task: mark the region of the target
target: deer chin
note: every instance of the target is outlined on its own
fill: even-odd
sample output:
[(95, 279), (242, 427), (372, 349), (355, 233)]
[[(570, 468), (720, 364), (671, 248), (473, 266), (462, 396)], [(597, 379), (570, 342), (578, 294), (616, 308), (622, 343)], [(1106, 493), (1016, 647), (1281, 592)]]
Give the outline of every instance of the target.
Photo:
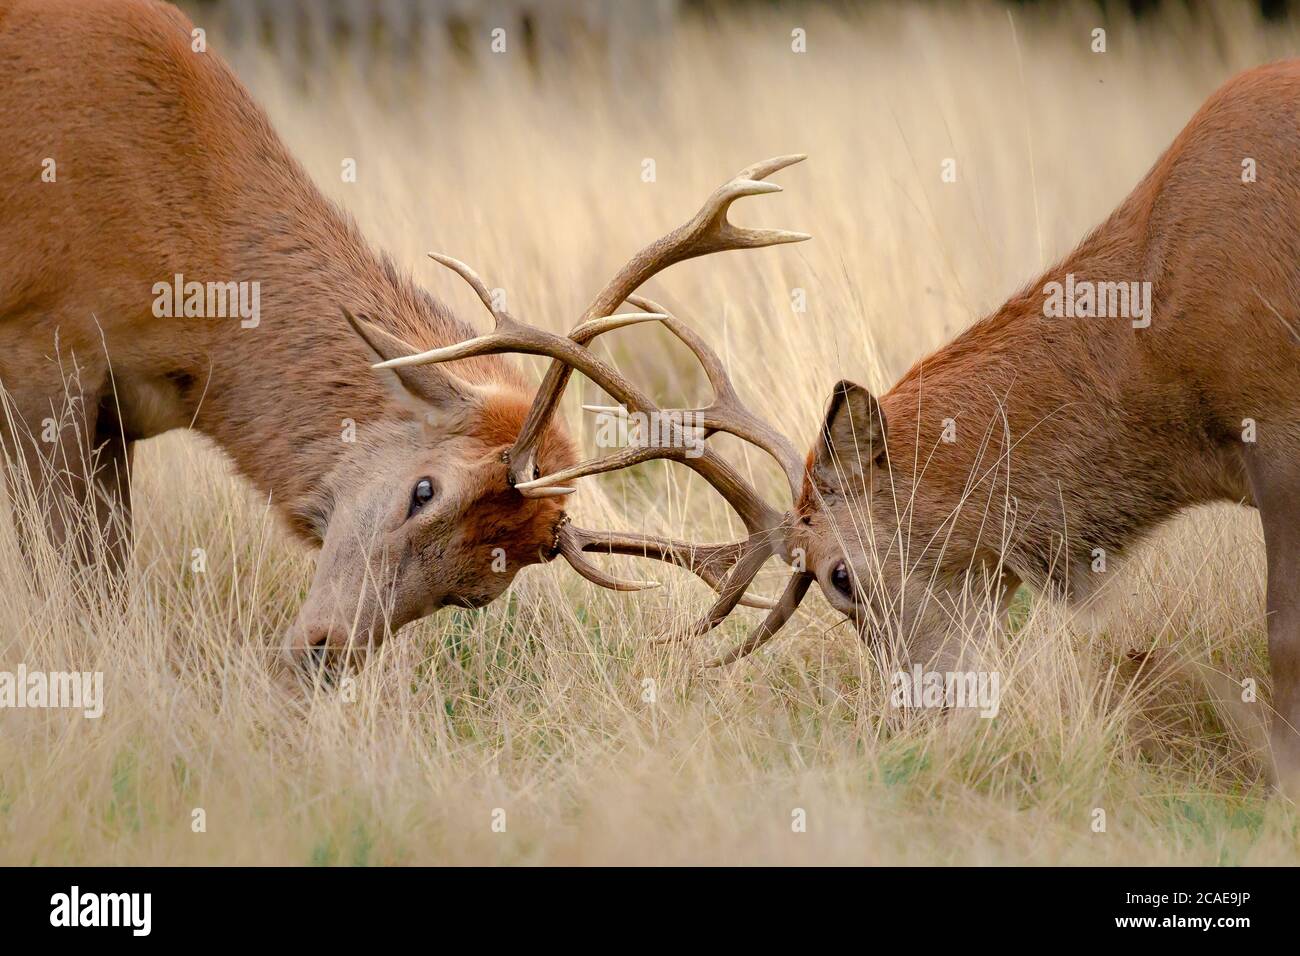
[(286, 634), (281, 650), (281, 662), (295, 672), (310, 675), (319, 670), (331, 676), (342, 669), (360, 666), (374, 650), (403, 627), (445, 608), (480, 609), (494, 601), (498, 593), (472, 592), (463, 594), (446, 594), (438, 596), (417, 612), (399, 617), (387, 617), (360, 609), (360, 613), (344, 614), (322, 612), (316, 608), (305, 606)]

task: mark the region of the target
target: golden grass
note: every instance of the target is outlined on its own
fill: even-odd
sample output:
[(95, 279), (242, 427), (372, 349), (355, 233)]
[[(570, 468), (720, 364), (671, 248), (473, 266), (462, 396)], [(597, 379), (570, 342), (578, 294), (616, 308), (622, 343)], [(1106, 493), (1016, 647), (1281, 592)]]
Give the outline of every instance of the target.
[[(54, 710), (0, 714), (0, 863), (1300, 863), (1296, 816), (1255, 779), (1255, 765), (1197, 681), (1173, 681), (1135, 690), (1123, 654), (1168, 644), (1228, 675), (1265, 677), (1262, 552), (1257, 519), (1244, 509), (1206, 509), (1167, 529), (1113, 580), (1114, 613), (1087, 630), (1063, 610), (1022, 595), (1018, 633), (983, 650), (1004, 677), (999, 717), (887, 721), (887, 680), (818, 595), (768, 649), (726, 672), (697, 674), (706, 647), (655, 647), (647, 638), (705, 607), (706, 590), (684, 574), (652, 567), (666, 588), (627, 598), (596, 590), (559, 565), (524, 572), (509, 595), (482, 612), (443, 612), (392, 639), (357, 678), (354, 701), (325, 691), (305, 702), (286, 697), (266, 677), (265, 656), (306, 591), (311, 558), (286, 539), (262, 504), (202, 440), (179, 434), (145, 444), (138, 459), (138, 563), (124, 592), (86, 606), (48, 553), (22, 559), (7, 522), (0, 536), (0, 669), (103, 670), (109, 703), (98, 722)], [(565, 329), (623, 257), (690, 214), (709, 190), (754, 159), (803, 150), (811, 160), (777, 175), (785, 195), (743, 201), (737, 220), (811, 231), (813, 243), (678, 265), (650, 286), (724, 351), (746, 398), (805, 446), (832, 383), (845, 376), (880, 389), (1071, 246), (1124, 196), (1207, 94), (1234, 71), (1295, 50), (1294, 32), (1258, 24), (1244, 8), (1141, 25), (1091, 12), (1040, 13), (979, 4), (875, 8), (859, 15), (815, 11), (730, 13), (716, 23), (682, 22), (669, 42), (644, 48), (613, 83), (607, 65), (577, 59), (535, 83), (517, 57), (486, 58), (475, 71), (355, 71), (343, 60), (302, 88), (254, 50), (226, 51), (314, 177), (431, 290), (480, 323), (478, 303), (423, 255), (434, 248), (475, 263), (524, 318)], [(588, 483), (575, 507), (583, 523), (725, 533), (726, 509), (678, 468)], [(660, 329), (617, 332), (605, 347), (625, 371), (677, 401), (704, 396), (703, 379)], [(729, 443), (768, 488), (779, 489), (775, 468)], [(715, 641), (735, 641), (760, 612), (738, 611)], [(1109, 52), (1091, 54), (1089, 30), (1107, 26)], [(579, 402), (591, 386), (572, 387), (565, 413), (577, 427)], [(808, 30), (808, 54), (789, 52), (792, 27)], [(358, 159), (359, 182), (340, 182), (342, 158)], [(207, 573), (189, 572), (193, 547), (207, 549)], [(956, 158), (958, 182), (941, 183), (940, 163)], [(791, 310), (792, 289), (807, 290), (807, 313)], [(657, 182), (641, 182), (642, 159), (656, 160)], [(1092, 832), (1093, 808), (1106, 810), (1107, 832)], [(202, 807), (207, 832), (191, 832), (192, 810)], [(795, 809), (806, 811), (807, 833), (791, 831)]]

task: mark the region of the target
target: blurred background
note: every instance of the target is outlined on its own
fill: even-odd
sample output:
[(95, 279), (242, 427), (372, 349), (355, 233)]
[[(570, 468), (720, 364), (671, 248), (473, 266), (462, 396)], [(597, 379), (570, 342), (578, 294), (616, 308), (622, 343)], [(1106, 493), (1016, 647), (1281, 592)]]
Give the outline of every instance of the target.
[[(850, 11), (880, 4), (878, 0), (822, 0), (816, 3), (787, 0), (313, 0), (185, 0), (179, 5), (206, 22), (218, 24), (232, 44), (256, 42), (271, 45), (283, 63), (309, 70), (341, 48), (354, 57), (380, 56), (418, 60), (424, 70), (453, 58), (472, 61), (483, 53), (473, 37), (484, 30), (500, 26), (516, 34), (534, 70), (553, 68), (577, 48), (601, 48), (613, 61), (632, 52), (636, 47), (670, 32), (676, 24), (723, 19), (741, 12), (806, 9), (813, 6)], [(1171, 7), (1196, 16), (1210, 16), (1211, 8), (1228, 6), (1233, 0), (1006, 0), (1005, 7), (1018, 11), (1090, 6), (1099, 18), (1125, 16), (1140, 20), (1157, 20), (1168, 15)], [(1294, 0), (1239, 0), (1243, 5), (1253, 7), (1265, 22), (1283, 22), (1291, 17)], [(915, 3), (939, 11), (954, 3)]]
[[(318, 0), (212, 0), (182, 4), (259, 100), (317, 182), (361, 222), (369, 236), (472, 322), (482, 321), (474, 298), (424, 256), (435, 249), (472, 262), (531, 322), (566, 328), (608, 276), (641, 245), (686, 219), (712, 188), (754, 160), (805, 151), (810, 161), (777, 177), (787, 195), (741, 203), (737, 220), (809, 231), (815, 240), (802, 246), (682, 264), (650, 285), (650, 294), (690, 314), (721, 345), (743, 340), (732, 358), (799, 444), (806, 442), (831, 383), (846, 376), (880, 389), (1068, 250), (1124, 197), (1208, 94), (1233, 73), (1297, 50), (1297, 27), (1286, 1), (793, 3), (752, 0), (547, 0)], [(704, 382), (688, 362), (664, 362), (665, 336), (643, 328), (601, 342), (638, 374), (667, 387), (698, 391)], [(356, 160), (356, 181), (344, 181), (339, 170), (346, 159)]]

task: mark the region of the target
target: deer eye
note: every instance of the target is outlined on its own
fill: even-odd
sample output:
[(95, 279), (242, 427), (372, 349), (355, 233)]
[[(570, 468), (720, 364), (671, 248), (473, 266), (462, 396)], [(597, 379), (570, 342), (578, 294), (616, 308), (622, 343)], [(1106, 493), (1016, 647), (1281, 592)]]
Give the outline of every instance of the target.
[(854, 598), (852, 580), (845, 563), (842, 560), (833, 570), (831, 576), (831, 582), (834, 588), (842, 595), (850, 599)]
[(435, 497), (435, 491), (433, 483), (429, 477), (419, 479), (413, 490), (407, 517), (408, 519), (417, 513)]
[(539, 479), (541, 476), (540, 466), (535, 465), (533, 470), (532, 479), (535, 480)]

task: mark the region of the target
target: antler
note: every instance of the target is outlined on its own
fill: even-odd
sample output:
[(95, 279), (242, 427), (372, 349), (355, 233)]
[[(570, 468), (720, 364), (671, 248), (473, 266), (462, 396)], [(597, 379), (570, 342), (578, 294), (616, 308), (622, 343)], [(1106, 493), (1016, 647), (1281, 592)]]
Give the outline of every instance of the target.
[[(516, 486), (521, 491), (552, 488), (571, 479), (615, 470), (656, 458), (682, 461), (710, 480), (708, 470), (693, 466), (688, 444), (683, 441), (678, 421), (697, 421), (707, 436), (721, 430), (734, 434), (764, 449), (782, 466), (794, 500), (798, 496), (803, 472), (798, 453), (786, 438), (753, 413), (742, 403), (720, 358), (699, 335), (653, 300), (631, 294), (627, 301), (651, 314), (664, 316), (663, 323), (692, 350), (704, 368), (714, 391), (714, 401), (705, 408), (664, 410), (641, 402), (634, 410), (658, 416), (676, 430), (667, 446), (643, 445), (609, 456), (590, 460)], [(763, 505), (769, 511), (761, 525), (745, 521), (750, 534), (746, 541), (715, 546), (701, 566), (707, 568), (723, 554), (730, 570), (724, 579), (708, 573), (699, 574), (721, 595), (705, 617), (686, 634), (671, 639), (700, 636), (720, 623), (739, 602), (755, 606), (743, 594), (768, 558), (778, 554), (784, 556), (784, 528), (788, 518)], [(694, 545), (671, 541), (672, 547), (651, 555), (696, 570), (700, 552)], [(606, 390), (618, 397), (618, 393), (597, 380)], [(765, 600), (761, 606), (776, 607)]]
[[(430, 253), (432, 257), (467, 281), (494, 317), (495, 331), (468, 341), (380, 363), (377, 367), (429, 364), (500, 352), (547, 355), (555, 359), (544, 378), (517, 439), (507, 455), (511, 484), (523, 495), (533, 497), (567, 494), (575, 489), (563, 482), (656, 459), (679, 461), (707, 480), (734, 508), (749, 531), (746, 540), (722, 545), (696, 546), (667, 539), (586, 532), (563, 521), (557, 528), (554, 550), (592, 582), (619, 590), (641, 589), (652, 584), (614, 579), (582, 557), (583, 552), (638, 554), (674, 563), (693, 571), (720, 592), (718, 600), (691, 632), (700, 635), (715, 626), (739, 603), (747, 603), (743, 594), (768, 558), (785, 555), (786, 514), (775, 509), (722, 458), (709, 448), (689, 441), (679, 421), (686, 413), (695, 417), (708, 435), (725, 430), (766, 450), (779, 463), (796, 498), (803, 478), (801, 459), (789, 441), (743, 406), (719, 358), (696, 333), (650, 300), (631, 295), (646, 280), (676, 262), (715, 252), (761, 247), (807, 240), (807, 233), (737, 227), (726, 218), (731, 205), (739, 198), (781, 191), (779, 186), (762, 181), (768, 176), (806, 157), (794, 154), (752, 165), (715, 191), (690, 221), (639, 251), (597, 295), (567, 337), (522, 324), (495, 302), (484, 282), (469, 266), (451, 257)], [(533, 479), (536, 446), (555, 412), (570, 375), (576, 368), (628, 409), (651, 416), (668, 425), (668, 440), (653, 447), (639, 446)], [(714, 401), (704, 409), (664, 410), (585, 346), (603, 332), (646, 321), (663, 322), (699, 358), (714, 391)], [(613, 312), (626, 300), (645, 311), (630, 313)]]
[[(593, 567), (580, 556), (582, 552), (629, 555), (656, 559), (677, 565), (693, 572), (715, 590), (721, 590), (727, 573), (743, 550), (744, 542), (698, 545), (673, 539), (637, 533), (595, 531), (579, 528), (566, 521), (558, 532), (557, 549), (573, 566), (578, 567), (575, 556), (587, 567)], [(739, 603), (749, 607), (772, 609), (777, 605), (769, 599), (743, 597)]]
[(710, 668), (724, 666), (749, 655), (771, 639), (792, 615), (807, 592), (814, 578), (812, 574), (805, 572), (796, 572), (791, 577), (784, 592), (775, 604), (771, 612), (759, 626), (753, 630), (746, 640), (725, 654), (711, 660), (705, 666)]
[[(567, 362), (597, 381), (610, 376), (617, 377), (617, 373), (583, 347), (589, 341), (604, 332), (648, 321), (663, 321), (667, 316), (648, 313), (623, 313), (587, 319), (581, 322), (565, 337), (520, 322), (496, 302), (482, 279), (469, 265), (453, 257), (431, 252), (429, 257), (460, 275), (476, 293), (494, 319), (494, 332), (448, 346), (401, 357), (377, 364), (376, 369), (440, 363), (492, 353), (513, 352), (553, 356), (560, 362)], [(564, 486), (533, 488), (528, 497), (541, 497), (569, 494), (577, 489)], [(511, 484), (517, 484), (516, 474), (512, 467)]]
[[(609, 314), (650, 278), (677, 262), (720, 251), (755, 248), (807, 240), (809, 234), (780, 230), (752, 229), (734, 226), (726, 217), (733, 202), (743, 197), (781, 192), (781, 186), (763, 181), (769, 176), (806, 158), (806, 154), (794, 154), (770, 159), (747, 167), (713, 193), (692, 219), (664, 237), (646, 246), (626, 264), (594, 299), (584, 314), (585, 319)], [(572, 370), (570, 365), (562, 360), (553, 363), (543, 380), (530, 412), (511, 452), (512, 469), (517, 482), (530, 478), (537, 443), (562, 394)]]
[[(685, 441), (683, 422), (693, 422), (692, 428), (703, 428), (705, 439), (720, 430), (735, 435), (767, 451), (781, 466), (790, 488), (792, 500), (798, 497), (802, 481), (803, 465), (798, 453), (788, 439), (755, 415), (741, 402), (720, 358), (695, 331), (686, 326), (662, 306), (647, 298), (631, 294), (628, 300), (638, 307), (657, 318), (691, 349), (704, 368), (714, 391), (714, 400), (708, 407), (685, 409), (662, 409), (644, 400), (635, 403), (634, 411), (658, 416), (657, 421), (671, 426), (675, 440), (664, 446), (636, 445), (616, 454), (588, 460), (554, 473), (516, 484), (516, 488), (526, 495), (555, 487), (560, 482), (627, 467), (652, 459), (663, 458), (691, 463), (692, 453), (700, 455), (697, 445)], [(621, 399), (621, 392), (630, 392), (633, 388), (619, 375), (603, 380), (587, 374), (607, 391)], [(625, 415), (633, 402), (617, 406), (584, 406), (588, 411)], [(757, 530), (747, 522), (750, 531)]]
[[(678, 262), (716, 252), (796, 242), (812, 238), (806, 233), (734, 226), (726, 216), (732, 204), (739, 198), (782, 191), (780, 186), (764, 181), (767, 176), (807, 158), (802, 153), (770, 159), (746, 168), (714, 192), (691, 220), (639, 251), (599, 293), (585, 311), (581, 321), (566, 338), (580, 347), (602, 332), (640, 321), (662, 321), (664, 317), (633, 313), (618, 315), (610, 314), (649, 278)], [(447, 361), (495, 352), (517, 351), (554, 357), (509, 457), (515, 486), (531, 480), (536, 447), (574, 368), (591, 377), (561, 337), (521, 324), (495, 303), (485, 284), (468, 265), (450, 257), (431, 252), (431, 258), (458, 273), (472, 287), (497, 322), (494, 333), (447, 347), (420, 353), (385, 363), (386, 367)]]

